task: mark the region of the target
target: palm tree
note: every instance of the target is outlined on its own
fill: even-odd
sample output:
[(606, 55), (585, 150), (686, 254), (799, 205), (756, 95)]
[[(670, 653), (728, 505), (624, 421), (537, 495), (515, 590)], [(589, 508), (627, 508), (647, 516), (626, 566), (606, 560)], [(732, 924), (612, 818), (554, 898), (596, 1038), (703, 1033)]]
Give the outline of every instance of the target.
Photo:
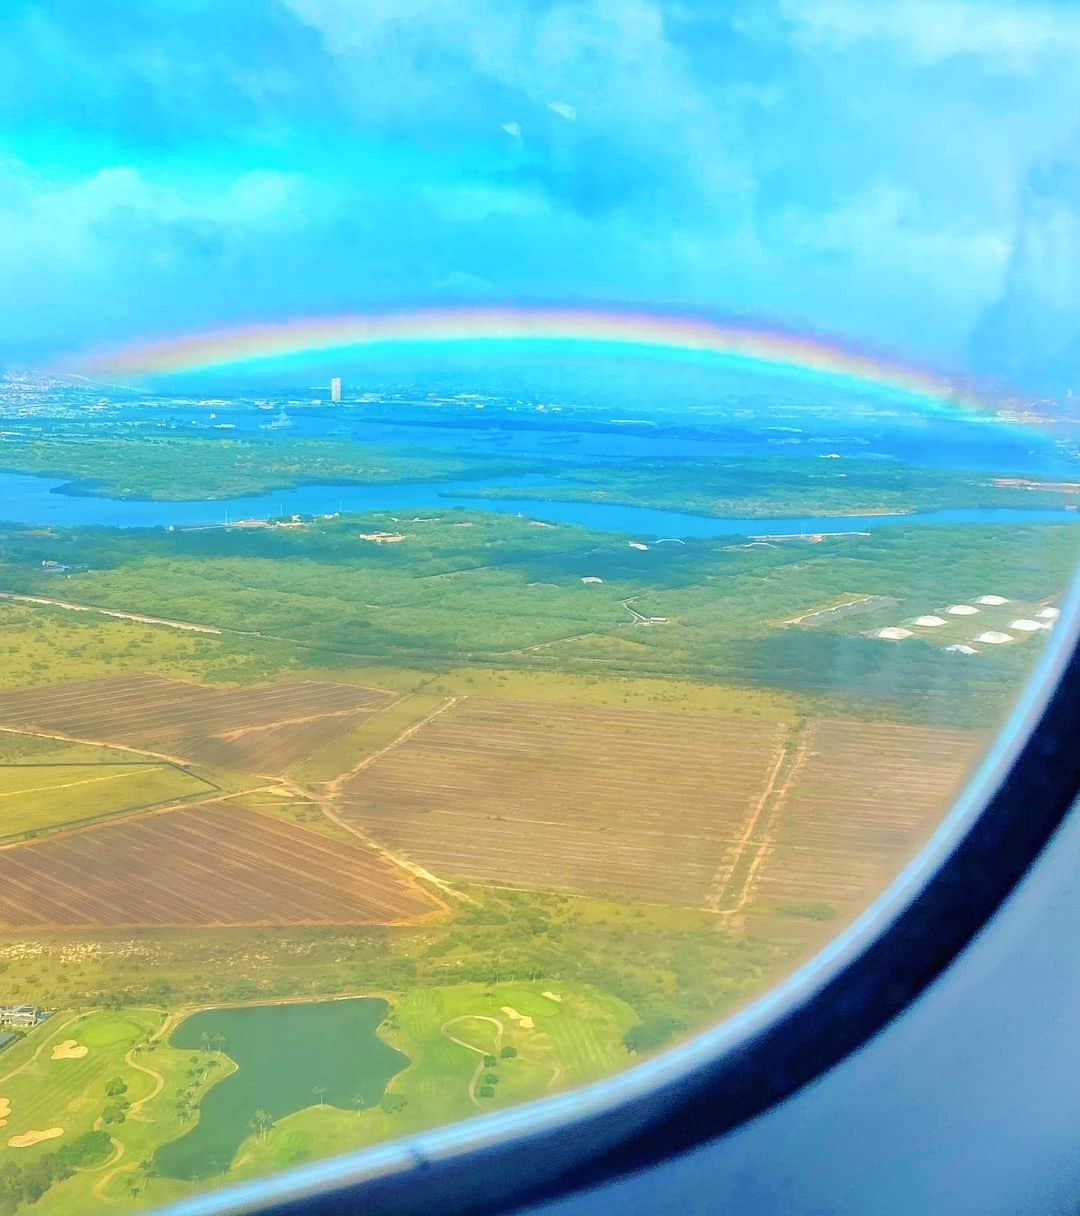
[(326, 1087), (323, 1085), (315, 1085), (313, 1088), (313, 1092), (318, 1099), (320, 1109), (324, 1107), (323, 1097), (326, 1091)]
[(364, 1094), (357, 1094), (352, 1099), (352, 1103), (357, 1109), (358, 1116), (366, 1106), (366, 1099)]
[(249, 1124), (250, 1130), (256, 1135), (257, 1139), (265, 1140), (268, 1133), (273, 1124), (273, 1119), (269, 1112), (261, 1108), (255, 1111)]

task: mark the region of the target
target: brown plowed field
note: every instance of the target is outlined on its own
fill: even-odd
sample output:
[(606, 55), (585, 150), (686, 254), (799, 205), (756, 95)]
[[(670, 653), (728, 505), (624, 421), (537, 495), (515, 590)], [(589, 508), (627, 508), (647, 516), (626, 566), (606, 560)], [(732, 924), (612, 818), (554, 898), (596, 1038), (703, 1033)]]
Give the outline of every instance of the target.
[(9, 691), (0, 695), (0, 725), (35, 729), (156, 750), (202, 763), (271, 773), (278, 772), (305, 756), (312, 748), (390, 701), (393, 694), (351, 685), (326, 682), (279, 683), (237, 688), (217, 688), (143, 674)]
[(762, 851), (762, 860), (750, 892), (757, 910), (776, 904), (825, 903), (847, 913), (859, 910), (877, 896), (939, 822), (966, 775), (988, 742), (979, 732), (846, 720), (820, 720), (811, 724), (804, 739), (805, 754), (768, 828), (768, 838), (754, 842)]
[(730, 864), (786, 737), (784, 725), (758, 720), (581, 706), (466, 701), (441, 715), (351, 779), (342, 790), (340, 813), (392, 850), (399, 851), (439, 874), (506, 883), (686, 903), (703, 903), (718, 868)]
[(374, 852), (234, 805), (216, 805), (164, 812), (0, 850), (0, 930), (394, 923), (431, 913), (437, 905)]

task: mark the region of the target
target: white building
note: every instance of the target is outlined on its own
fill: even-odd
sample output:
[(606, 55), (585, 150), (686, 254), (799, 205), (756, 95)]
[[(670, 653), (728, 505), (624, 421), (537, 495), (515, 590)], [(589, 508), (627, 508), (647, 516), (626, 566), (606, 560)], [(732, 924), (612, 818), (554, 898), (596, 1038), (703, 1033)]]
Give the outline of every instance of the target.
[(45, 1012), (34, 1005), (27, 1004), (19, 1005), (0, 1005), (0, 1024), (15, 1027), (31, 1027), (35, 1026), (46, 1017)]

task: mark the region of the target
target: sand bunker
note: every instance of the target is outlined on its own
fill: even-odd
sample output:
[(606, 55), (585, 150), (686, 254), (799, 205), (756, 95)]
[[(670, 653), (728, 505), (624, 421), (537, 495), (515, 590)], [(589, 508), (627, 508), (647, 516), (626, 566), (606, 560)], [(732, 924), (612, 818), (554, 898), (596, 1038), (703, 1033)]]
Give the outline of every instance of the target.
[(51, 1056), (52, 1060), (77, 1059), (84, 1058), (88, 1053), (88, 1047), (80, 1045), (73, 1039), (68, 1039), (53, 1048)]
[(519, 1027), (523, 1029), (530, 1029), (534, 1028), (534, 1022), (532, 1017), (522, 1014), (511, 1007), (504, 1006), (500, 1009), (507, 1017), (516, 1022)]
[(974, 655), (979, 652), (971, 646), (960, 644), (955, 644), (946, 647), (946, 651), (967, 655)]
[(971, 605), (963, 604), (951, 605), (947, 610), (947, 613), (954, 616), (969, 616), (978, 614), (979, 610)]
[(977, 642), (994, 645), (999, 645), (1015, 641), (1015, 639), (1009, 634), (997, 631), (986, 631), (974, 639)]
[(5, 1126), (11, 1113), (10, 1099), (0, 1097), (0, 1127)]
[(1010, 602), (1006, 597), (991, 594), (981, 596), (977, 598), (976, 603), (993, 606), (999, 606), (1004, 605)]
[(1060, 616), (1060, 610), (1055, 607), (1049, 606), (1041, 609), (1034, 615), (1041, 620), (1057, 620)]
[(560, 994), (548, 991), (544, 991), (541, 995), (550, 1000), (556, 1002), (561, 1002), (562, 998)]
[(924, 615), (916, 618), (913, 623), (919, 627), (933, 628), (943, 626), (947, 624), (944, 618), (934, 615)]
[(880, 639), (889, 640), (901, 640), (912, 636), (912, 631), (910, 630), (898, 627), (885, 627), (877, 631), (875, 636)]
[(630, 548), (641, 551), (648, 551), (649, 547), (647, 544), (633, 541), (629, 541), (628, 544)]
[(356, 537), (369, 543), (382, 544), (393, 544), (402, 542), (407, 538), (404, 534), (379, 531), (371, 533), (358, 533)]
[(39, 1131), (33, 1130), (19, 1135), (13, 1136), (7, 1141), (8, 1147), (17, 1148), (31, 1147), (41, 1142), (61, 1137), (64, 1133), (64, 1129), (60, 1127), (55, 1127)]
[(1027, 618), (1021, 618), (1011, 622), (1009, 628), (1024, 633), (1031, 633), (1040, 631), (1045, 627), (1038, 622)]

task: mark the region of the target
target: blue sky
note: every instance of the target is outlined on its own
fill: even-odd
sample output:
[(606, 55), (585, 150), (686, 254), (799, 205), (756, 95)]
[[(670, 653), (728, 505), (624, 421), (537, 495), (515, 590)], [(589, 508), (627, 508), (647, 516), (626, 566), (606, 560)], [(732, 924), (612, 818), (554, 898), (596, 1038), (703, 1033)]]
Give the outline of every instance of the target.
[(1080, 331), (1080, 3), (987, 0), (374, 0), (5, 0), (0, 17), (0, 359), (28, 361), (60, 351), (252, 320), (441, 302), (612, 303), (760, 317), (840, 335), (946, 367), (1058, 390), (1076, 381)]

